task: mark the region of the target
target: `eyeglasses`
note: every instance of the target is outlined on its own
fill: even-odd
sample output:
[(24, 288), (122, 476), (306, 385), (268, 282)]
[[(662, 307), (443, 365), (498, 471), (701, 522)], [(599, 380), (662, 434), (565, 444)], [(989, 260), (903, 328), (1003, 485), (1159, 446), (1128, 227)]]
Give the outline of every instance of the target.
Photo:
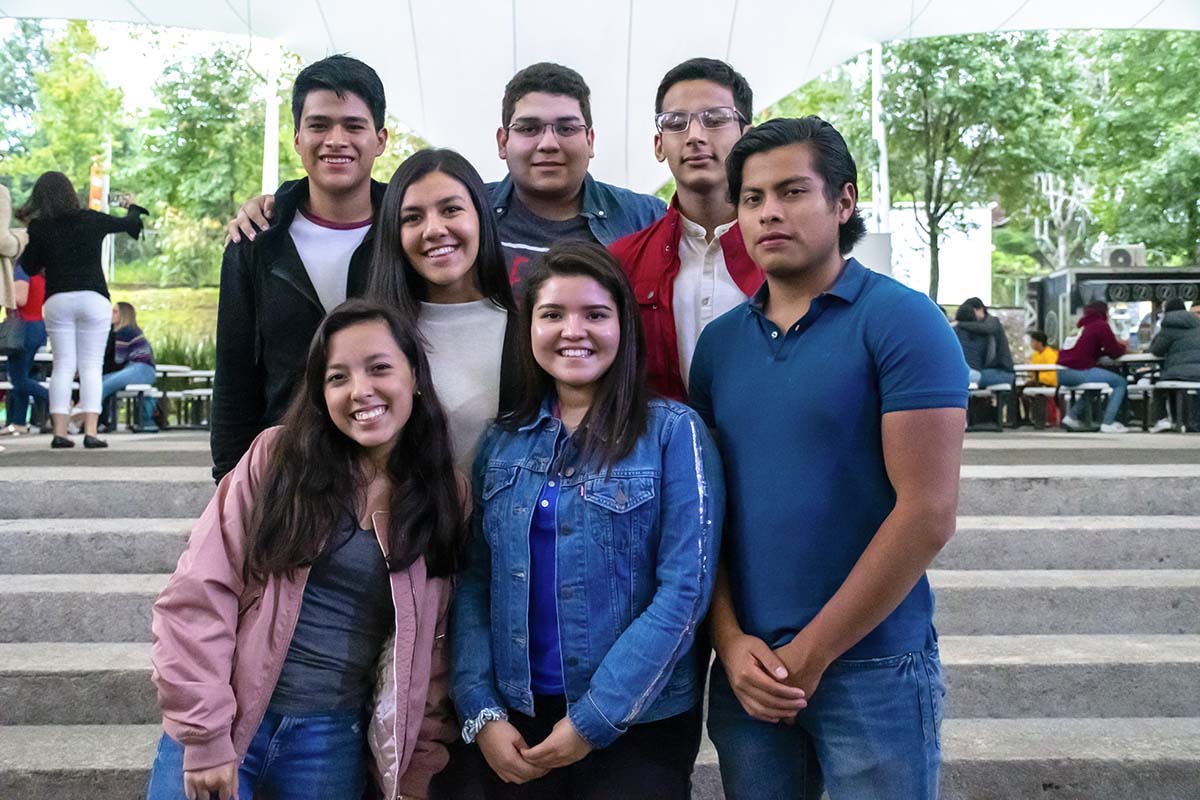
[(662, 112), (655, 116), (655, 123), (658, 130), (665, 133), (683, 133), (690, 128), (692, 118), (697, 118), (704, 129), (719, 129), (735, 123), (745, 124), (748, 122), (742, 114), (733, 107), (715, 107), (693, 113), (677, 111)]
[(523, 138), (542, 138), (547, 128), (552, 128), (556, 137), (561, 139), (574, 137), (589, 128), (586, 124), (574, 122), (545, 122), (538, 121), (522, 121), (511, 123), (505, 127), (514, 134)]

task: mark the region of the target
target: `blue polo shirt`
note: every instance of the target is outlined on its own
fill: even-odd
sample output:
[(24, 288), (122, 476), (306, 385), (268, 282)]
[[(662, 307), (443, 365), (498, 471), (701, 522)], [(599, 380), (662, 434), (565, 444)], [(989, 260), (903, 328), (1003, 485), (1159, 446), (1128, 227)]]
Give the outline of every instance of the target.
[[(728, 498), (723, 555), (727, 564), (736, 614), (743, 630), (778, 648), (805, 626), (837, 591), (895, 504), (895, 493), (886, 473), (882, 449), (881, 416), (889, 412), (943, 407), (966, 408), (968, 376), (962, 350), (940, 309), (926, 296), (849, 259), (833, 287), (813, 300), (807, 315), (784, 331), (762, 313), (769, 291), (765, 284), (753, 298), (710, 323), (701, 334), (690, 372), (690, 402), (717, 434), (724, 463)], [(926, 648), (933, 640), (933, 597), (924, 576), (891, 615), (844, 655), (848, 658), (875, 658)]]

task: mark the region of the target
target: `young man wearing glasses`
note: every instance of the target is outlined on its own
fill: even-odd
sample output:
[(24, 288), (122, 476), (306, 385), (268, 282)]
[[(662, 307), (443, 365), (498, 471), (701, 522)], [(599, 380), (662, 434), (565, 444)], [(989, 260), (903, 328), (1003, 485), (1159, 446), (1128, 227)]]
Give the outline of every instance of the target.
[(653, 389), (669, 398), (686, 400), (688, 371), (699, 335), (707, 323), (746, 300), (763, 283), (762, 273), (749, 257), (736, 221), (736, 210), (729, 198), (724, 160), (749, 123), (752, 112), (752, 91), (744, 77), (723, 61), (697, 57), (682, 63), (667, 72), (657, 90), (654, 147), (658, 161), (666, 161), (676, 181), (676, 193), (665, 216), (646, 228), (616, 242), (611, 249), (624, 266), (638, 298), (646, 337), (648, 378)]
[(656, 198), (597, 181), (587, 173), (594, 145), (589, 88), (578, 73), (562, 65), (542, 61), (517, 72), (507, 84), (502, 103), (502, 124), (496, 132), (499, 157), (507, 162), (510, 175), (489, 187), (511, 281), (515, 286), (529, 273), (537, 256), (557, 240), (576, 239), (596, 241), (606, 246), (662, 216), (665, 204)]

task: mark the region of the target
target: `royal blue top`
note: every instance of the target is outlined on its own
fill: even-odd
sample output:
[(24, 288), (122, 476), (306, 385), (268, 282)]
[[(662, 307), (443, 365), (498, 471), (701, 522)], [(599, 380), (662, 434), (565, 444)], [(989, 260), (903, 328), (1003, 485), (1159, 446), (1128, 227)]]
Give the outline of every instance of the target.
[(560, 475), (552, 474), (536, 503), (530, 529), (530, 571), (529, 636), (531, 679), (531, 691), (541, 695), (562, 694), (564, 690), (557, 610), (556, 557), (556, 539), (558, 532), (556, 520)]
[[(940, 309), (927, 297), (850, 259), (832, 288), (814, 299), (805, 317), (783, 331), (763, 314), (770, 288), (765, 284), (753, 298), (710, 323), (700, 336), (688, 383), (691, 404), (717, 433), (724, 464), (728, 498), (724, 550), (736, 614), (742, 629), (778, 648), (809, 623), (841, 585), (895, 504), (895, 494), (884, 465), (880, 418), (890, 412), (943, 407), (966, 408), (968, 377), (962, 350)], [(933, 596), (924, 575), (891, 615), (844, 655), (849, 658), (874, 658), (923, 649), (936, 639), (932, 626)]]

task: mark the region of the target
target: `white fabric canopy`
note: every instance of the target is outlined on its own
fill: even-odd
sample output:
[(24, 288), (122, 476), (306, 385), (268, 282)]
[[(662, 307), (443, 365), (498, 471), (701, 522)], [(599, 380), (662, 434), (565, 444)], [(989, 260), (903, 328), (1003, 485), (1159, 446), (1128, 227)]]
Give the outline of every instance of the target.
[(247, 0), (0, 0), (0, 16), (97, 19), (190, 28), (276, 39), (308, 60), (343, 51), (374, 66), (384, 80), (390, 113), (431, 142), (461, 150), (489, 180), (505, 174), (494, 143), (504, 85), (516, 69), (541, 60), (555, 61), (577, 69), (591, 86), (597, 148), (591, 171), (600, 179), (651, 192), (668, 176), (652, 155), (654, 93), (668, 68), (692, 56), (709, 56), (727, 60), (750, 80), (760, 110), (810, 79), (877, 43), (900, 38), (1024, 29), (1095, 28), (1200, 29), (1200, 0), (992, 0), (986, 3), (951, 0), (628, 0), (624, 3), (599, 0), (387, 0), (266, 2)]

